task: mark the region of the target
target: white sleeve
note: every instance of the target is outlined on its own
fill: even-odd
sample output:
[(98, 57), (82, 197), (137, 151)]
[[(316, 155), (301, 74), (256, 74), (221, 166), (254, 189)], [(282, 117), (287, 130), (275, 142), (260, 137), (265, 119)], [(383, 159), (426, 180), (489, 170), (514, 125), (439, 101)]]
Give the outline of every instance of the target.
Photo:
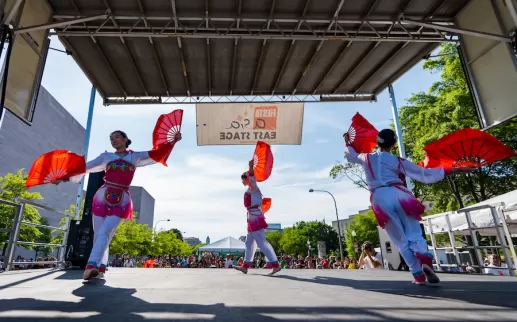
[(156, 163), (149, 155), (149, 151), (142, 151), (140, 152), (132, 152), (132, 163), (137, 167), (141, 167), (151, 165)]
[(443, 167), (437, 168), (427, 168), (421, 167), (409, 161), (404, 159), (400, 159), (400, 161), (402, 168), (401, 170), (403, 174), (413, 179), (426, 184), (435, 183), (440, 181), (444, 179), (446, 172)]
[(358, 154), (352, 146), (347, 146), (349, 147), (345, 147), (345, 158), (346, 156), (348, 162), (364, 165), (367, 163), (367, 154), (363, 153)]
[[(90, 161), (86, 163), (86, 172), (84, 173), (91, 173), (100, 172), (105, 170), (106, 162), (105, 153), (103, 153), (93, 160)], [(68, 179), (72, 182), (77, 183), (83, 178), (84, 174), (78, 174), (80, 175), (73, 176)]]

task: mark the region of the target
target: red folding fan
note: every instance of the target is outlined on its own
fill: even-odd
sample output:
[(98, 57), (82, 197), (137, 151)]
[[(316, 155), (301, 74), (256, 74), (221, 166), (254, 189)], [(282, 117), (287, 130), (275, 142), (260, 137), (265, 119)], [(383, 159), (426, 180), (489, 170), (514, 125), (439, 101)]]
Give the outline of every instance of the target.
[(272, 199), (270, 198), (263, 198), (262, 203), (262, 209), (264, 214), (267, 213), (270, 208), (272, 203)]
[(261, 182), (268, 179), (272, 172), (274, 160), (270, 145), (262, 141), (257, 141), (256, 148), (253, 156), (254, 164), (254, 170), (253, 168), (255, 179), (256, 177), (257, 182)]
[(442, 166), (446, 168), (459, 167), (478, 167), (486, 166), (498, 161), (515, 156), (517, 155), (513, 150), (506, 146), (496, 138), (485, 132), (470, 128), (466, 128), (449, 134), (436, 141), (429, 144), (423, 149), (426, 151), (426, 161), (424, 161), (424, 166), (429, 167), (433, 167)]
[(376, 140), (378, 132), (360, 113), (356, 113), (352, 119), (352, 123), (347, 133), (350, 145), (359, 153), (371, 153), (377, 145)]
[(159, 117), (155, 126), (153, 133), (153, 147), (156, 147), (164, 143), (174, 143), (176, 136), (181, 130), (182, 118), (183, 114), (183, 110), (177, 109), (168, 114), (164, 114)]
[(86, 172), (86, 165), (84, 156), (80, 156), (71, 152), (64, 150), (56, 150), (44, 154), (35, 160), (29, 172), (26, 182), (26, 187), (28, 188), (44, 184), (52, 183), (53, 181), (66, 179), (72, 176), (82, 174)]

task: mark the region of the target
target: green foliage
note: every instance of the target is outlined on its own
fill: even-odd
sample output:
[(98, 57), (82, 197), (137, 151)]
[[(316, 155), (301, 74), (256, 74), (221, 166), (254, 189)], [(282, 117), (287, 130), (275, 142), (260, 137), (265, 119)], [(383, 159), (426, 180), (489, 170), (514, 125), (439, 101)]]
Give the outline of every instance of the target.
[(182, 240), (183, 240), (183, 236), (181, 231), (175, 228), (174, 228), (170, 230), (168, 230), (172, 232), (176, 235), (177, 239)]
[[(23, 174), (23, 169), (21, 169), (15, 174), (9, 173), (3, 177), (0, 177), (0, 199), (13, 202), (17, 199), (36, 200), (43, 199), (40, 193), (27, 191), (25, 185), (26, 175)], [(4, 204), (0, 204), (0, 228), (11, 228), (14, 219), (16, 208)], [(20, 230), (19, 241), (36, 242), (42, 235), (41, 231), (35, 227), (26, 225), (22, 225)], [(41, 225), (41, 218), (37, 209), (27, 204), (24, 209), (24, 213), (23, 220)], [(8, 233), (0, 233), (0, 246), (4, 244), (8, 237)], [(32, 247), (28, 245), (24, 245), (22, 246), (28, 249), (32, 249)]]
[[(475, 109), (458, 55), (453, 54), (426, 61), (423, 68), (432, 72), (438, 72), (442, 75), (440, 81), (434, 83), (428, 93), (415, 93), (400, 110), (400, 117), (404, 133), (404, 142), (408, 158), (418, 162), (425, 158), (424, 146), (451, 132), (468, 127), (479, 128)], [(416, 182), (414, 192), (418, 197), (434, 202), (433, 213), (453, 210), (517, 189), (517, 181), (515, 177), (517, 170), (517, 160), (509, 159), (484, 168), (471, 175), (456, 175), (434, 185), (426, 185)], [(510, 121), (491, 130), (490, 133), (515, 150), (517, 150), (517, 121)], [(442, 47), (441, 54), (456, 53), (456, 47), (452, 44), (447, 44)]]
[[(380, 244), (378, 232), (377, 228), (378, 224), (375, 216), (372, 210), (365, 213), (359, 214), (352, 218), (346, 229), (345, 234), (345, 241), (346, 247), (348, 254), (354, 254), (354, 242), (358, 242), (357, 243), (360, 248), (363, 242), (368, 241), (372, 243), (374, 247), (379, 247)], [(355, 231), (356, 236), (354, 238), (352, 232)]]
[[(76, 206), (77, 205), (73, 204), (64, 212), (72, 215), (69, 217), (65, 217), (61, 218), (58, 225), (61, 229), (69, 228), (70, 225), (72, 221), (75, 217), (76, 211)], [(65, 233), (61, 230), (53, 230), (52, 232), (53, 236), (52, 243), (57, 244), (61, 244), (63, 240), (64, 234)], [(84, 205), (84, 198), (81, 203), (79, 215), (79, 219), (82, 219), (83, 215)], [(68, 223), (68, 227), (66, 227), (67, 221), (70, 217), (70, 221)]]
[(288, 254), (297, 256), (298, 255), (304, 255), (308, 253), (308, 245), (307, 241), (310, 241), (311, 248), (316, 249), (318, 241), (325, 241), (327, 253), (329, 253), (333, 250), (339, 249), (338, 236), (331, 226), (319, 221), (306, 222), (302, 221), (297, 223), (292, 227), (283, 230), (279, 243), (279, 248)]
[(154, 235), (152, 230), (147, 224), (138, 224), (135, 219), (120, 223), (110, 245), (110, 254), (127, 254), (131, 256), (149, 255), (158, 256), (168, 255), (177, 256), (192, 255), (192, 248), (187, 243), (180, 239), (178, 239), (174, 229), (160, 232)]
[[(433, 73), (440, 73), (441, 79), (432, 85), (427, 93), (422, 92), (414, 94), (407, 100), (407, 105), (400, 107), (400, 121), (403, 127), (404, 146), (408, 158), (416, 163), (425, 159), (424, 146), (454, 131), (469, 127), (474, 128), (479, 128), (476, 112), (455, 45), (449, 43), (442, 46), (441, 54), (448, 54), (435, 59), (428, 60), (424, 63), (423, 68)], [(415, 187), (413, 191), (420, 200), (426, 200), (434, 203), (433, 208), (428, 214), (438, 213), (458, 209), (496, 196), (517, 189), (517, 157), (498, 162), (468, 175), (453, 175), (440, 182), (428, 185), (413, 181)], [(365, 188), (363, 169), (356, 165), (346, 163), (332, 167), (330, 176), (334, 178), (346, 176), (358, 187)], [(511, 148), (517, 151), (517, 120), (511, 120), (488, 131)]]
[(209, 244), (203, 243), (201, 243), (192, 247), (191, 245), (192, 254), (196, 254), (198, 253), (200, 248), (205, 246)]
[(283, 253), (282, 252), (282, 250), (280, 246), (280, 241), (282, 237), (282, 232), (280, 231), (271, 231), (266, 234), (266, 238), (268, 241), (272, 246), (276, 253), (277, 254)]

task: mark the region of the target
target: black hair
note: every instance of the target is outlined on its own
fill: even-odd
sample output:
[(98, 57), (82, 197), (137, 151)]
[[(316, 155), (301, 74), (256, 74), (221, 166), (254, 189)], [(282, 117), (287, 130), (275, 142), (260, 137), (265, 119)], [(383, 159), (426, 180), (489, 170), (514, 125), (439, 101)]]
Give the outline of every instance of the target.
[(397, 141), (397, 137), (394, 131), (390, 129), (383, 129), (378, 133), (377, 138), (377, 143), (380, 148), (389, 148), (393, 146), (394, 146)]
[(241, 176), (242, 181), (243, 180), (247, 178), (248, 178), (248, 172), (244, 172)]
[(128, 148), (132, 142), (128, 137), (126, 133), (125, 132), (120, 130), (115, 130), (117, 131), (114, 131), (110, 134), (112, 135), (116, 133), (120, 134), (123, 138), (127, 139), (126, 146), (126, 148)]

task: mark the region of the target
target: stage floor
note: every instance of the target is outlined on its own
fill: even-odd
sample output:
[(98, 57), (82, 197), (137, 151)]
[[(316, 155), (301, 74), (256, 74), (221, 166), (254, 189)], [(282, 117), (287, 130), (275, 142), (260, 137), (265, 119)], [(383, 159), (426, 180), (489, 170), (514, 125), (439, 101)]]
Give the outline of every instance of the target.
[(411, 285), (408, 272), (341, 270), (284, 270), (274, 277), (265, 276), (268, 270), (252, 270), (246, 275), (230, 269), (152, 269), (112, 268), (107, 274), (107, 281), (83, 284), (81, 271), (21, 271), (0, 274), (0, 321), (32, 322), (37, 321), (234, 321), (391, 321), (517, 321), (517, 278), (506, 277), (441, 274), (442, 283), (435, 287)]

